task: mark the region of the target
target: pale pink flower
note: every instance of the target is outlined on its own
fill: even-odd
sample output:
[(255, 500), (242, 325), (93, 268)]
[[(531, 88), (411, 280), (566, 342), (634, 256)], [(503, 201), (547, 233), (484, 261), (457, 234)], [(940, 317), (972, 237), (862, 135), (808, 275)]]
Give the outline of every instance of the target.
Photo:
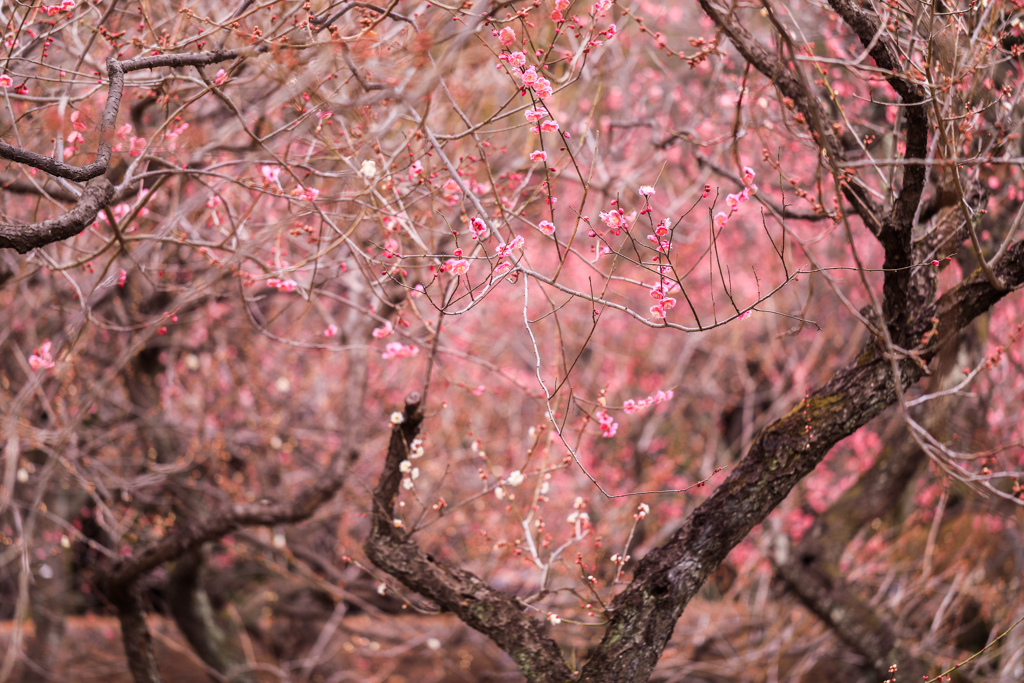
[(319, 190), (315, 188), (302, 188), (302, 192), (299, 196), (299, 199), (314, 201), (316, 200), (319, 194)]
[(538, 227), (540, 231), (547, 235), (553, 235), (555, 231), (555, 226), (551, 221), (544, 220), (539, 223)]
[(536, 162), (543, 162), (547, 160), (547, 154), (545, 151), (537, 150), (530, 153), (530, 157), (531, 161)]
[(499, 61), (503, 62), (513, 67), (517, 67), (522, 68), (526, 66), (526, 55), (522, 52), (518, 51), (516, 52), (499, 54)]
[(742, 181), (744, 185), (750, 185), (753, 181), (756, 175), (754, 171), (749, 167), (743, 167)]
[(370, 334), (377, 340), (383, 339), (391, 335), (395, 331), (391, 322), (385, 322), (382, 326), (374, 329)]
[(543, 121), (540, 126), (540, 130), (544, 132), (554, 132), (558, 130), (559, 126), (557, 122), (553, 120)]
[(504, 261), (497, 266), (494, 271), (494, 276), (500, 276), (504, 274), (509, 271), (513, 267), (511, 263), (507, 261)]
[(543, 118), (546, 114), (546, 111), (542, 109), (527, 109), (524, 114), (528, 121), (532, 122), (536, 122)]
[(445, 263), (443, 269), (457, 276), (463, 275), (467, 273), (469, 268), (469, 262), (465, 259), (448, 259)]
[(11, 77), (6, 74), (2, 74), (4, 75), (0, 75), (0, 87), (8, 88), (13, 85), (13, 81)]
[(713, 224), (716, 229), (721, 228), (725, 226), (728, 220), (728, 216), (723, 212), (720, 212), (715, 215), (713, 220)]
[(608, 11), (611, 7), (613, 3), (612, 0), (599, 0), (592, 6), (592, 12), (594, 16), (598, 16), (602, 15)]
[(486, 235), (488, 228), (485, 222), (480, 217), (474, 217), (470, 219), (470, 227), (473, 234), (473, 239), (481, 239)]
[(510, 27), (504, 27), (498, 34), (499, 41), (503, 46), (508, 47), (515, 43), (516, 39), (514, 29)]
[(214, 83), (219, 86), (223, 84), (226, 80), (227, 75), (225, 69), (219, 69), (216, 74), (214, 79)]
[(647, 197), (654, 195), (656, 191), (652, 186), (644, 185), (639, 188), (639, 192), (642, 196)]
[(616, 209), (609, 212), (600, 212), (599, 216), (607, 226), (614, 229), (623, 227), (623, 217)]
[(51, 341), (45, 341), (38, 349), (34, 349), (33, 353), (29, 358), (29, 364), (33, 371), (46, 370), (56, 366), (52, 358), (50, 349), (52, 344)]
[(323, 336), (329, 338), (333, 337), (337, 334), (338, 330), (337, 326), (331, 323), (323, 332)]

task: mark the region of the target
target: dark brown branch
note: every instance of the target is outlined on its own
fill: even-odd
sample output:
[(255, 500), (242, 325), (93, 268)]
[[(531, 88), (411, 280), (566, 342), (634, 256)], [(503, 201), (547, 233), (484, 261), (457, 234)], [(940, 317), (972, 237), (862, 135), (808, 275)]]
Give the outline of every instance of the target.
[(331, 499), (344, 483), (343, 465), (336, 465), (334, 472), (297, 494), (294, 499), (287, 503), (259, 504), (237, 504), (209, 514), (203, 521), (193, 525), (182, 524), (165, 537), (142, 550), (138, 555), (120, 561), (109, 573), (109, 581), (116, 585), (122, 585), (135, 581), (143, 574), (164, 563), (178, 558), (207, 542), (215, 540), (245, 526), (269, 526), (298, 522), (310, 518), (321, 505)]
[(209, 596), (202, 585), (202, 573), (205, 557), (204, 548), (199, 548), (188, 552), (177, 561), (167, 581), (168, 601), (174, 620), (192, 647), (205, 663), (231, 680), (240, 683), (254, 683), (257, 679), (251, 671), (240, 671), (245, 665), (245, 661), (232, 645), (232, 641), (225, 630), (217, 623)]
[(117, 116), (123, 94), (124, 75), (133, 71), (164, 67), (202, 66), (265, 52), (269, 49), (265, 45), (256, 47), (231, 50), (198, 52), (187, 54), (154, 55), (119, 61), (110, 57), (106, 63), (109, 79), (108, 94), (100, 124), (100, 137), (95, 161), (85, 166), (72, 166), (52, 158), (19, 148), (0, 141), (0, 157), (42, 170), (51, 175), (79, 182), (84, 182), (104, 174), (107, 170), (112, 152), (112, 144)]
[[(710, 0), (700, 0), (700, 4), (705, 13), (725, 32), (745, 60), (771, 81), (783, 96), (792, 101), (797, 110), (803, 114), (822, 150), (837, 164), (845, 160), (843, 148), (828, 120), (820, 100), (805, 88), (792, 70), (771, 51), (755, 39), (731, 12), (717, 6)], [(881, 227), (880, 211), (866, 190), (853, 176), (843, 179), (841, 186), (844, 195), (870, 230), (877, 235)], [(820, 128), (813, 125), (815, 121), (820, 122)]]
[(0, 248), (11, 248), (23, 254), (33, 249), (55, 242), (67, 239), (83, 232), (96, 218), (99, 211), (108, 206), (114, 195), (114, 186), (104, 178), (98, 178), (89, 183), (79, 198), (75, 207), (62, 216), (27, 225), (0, 225)]
[(491, 638), (514, 659), (530, 682), (562, 683), (572, 679), (574, 675), (563, 659), (557, 643), (545, 634), (543, 623), (524, 614), (525, 605), (513, 596), (491, 587), (474, 575), (426, 553), (394, 524), (394, 507), (402, 476), (399, 464), (407, 458), (409, 444), (416, 436), (423, 418), (418, 393), (407, 398), (404, 422), (393, 429), (386, 460), (378, 485), (374, 492), (373, 524), (371, 534), (363, 548), (373, 563), (443, 608), (453, 612), (465, 623)]
[[(717, 491), (695, 510), (669, 541), (649, 554), (638, 564), (633, 582), (613, 601), (609, 614), (611, 622), (602, 641), (582, 671), (582, 681), (646, 681), (660, 657), (686, 604), (736, 545), (780, 503), (800, 480), (810, 473), (836, 442), (854, 432), (896, 401), (896, 389), (888, 361), (872, 345), (784, 417), (760, 432), (747, 454)], [(1007, 294), (993, 288), (979, 271), (925, 309), (910, 331), (920, 338), (927, 330), (925, 321), (937, 317), (938, 340), (947, 340)], [(1019, 286), (1024, 280), (1024, 244), (1018, 242), (997, 269), (1002, 281)], [(910, 359), (899, 360), (904, 388), (917, 381), (925, 370)], [(928, 362), (938, 353), (938, 343), (920, 350), (921, 359)]]
[(117, 610), (122, 632), (122, 638), (130, 671), (135, 683), (163, 683), (157, 666), (152, 645), (152, 638), (145, 620), (145, 614), (138, 586), (133, 583), (114, 587), (106, 593)]
[[(925, 302), (912, 299), (908, 296), (912, 258), (911, 232), (914, 216), (921, 199), (927, 176), (927, 167), (923, 164), (912, 164), (905, 167), (900, 192), (893, 205), (891, 213), (882, 226), (878, 236), (885, 250), (883, 293), (883, 314), (894, 342), (903, 345), (907, 340), (905, 326), (907, 311), (915, 311)], [(880, 35), (878, 17), (850, 0), (828, 0), (831, 6), (854, 32), (879, 67), (887, 71), (886, 80), (900, 96), (904, 105), (906, 137), (905, 159), (924, 161), (927, 156), (929, 127), (926, 90), (906, 76), (896, 48), (887, 37)]]

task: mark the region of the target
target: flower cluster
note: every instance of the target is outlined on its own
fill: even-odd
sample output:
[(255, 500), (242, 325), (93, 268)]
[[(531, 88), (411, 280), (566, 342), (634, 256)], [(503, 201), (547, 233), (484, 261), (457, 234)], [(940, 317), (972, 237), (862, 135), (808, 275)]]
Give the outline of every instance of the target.
[(623, 403), (623, 411), (628, 414), (632, 414), (637, 412), (652, 405), (662, 403), (672, 399), (674, 395), (673, 390), (664, 391), (660, 390), (655, 394), (639, 400), (629, 399)]
[(611, 438), (616, 434), (618, 425), (610, 415), (603, 409), (596, 412), (594, 417), (597, 417), (600, 430), (604, 438)]
[(391, 342), (386, 345), (385, 350), (381, 355), (382, 359), (388, 360), (406, 358), (414, 356), (419, 353), (419, 349), (414, 345), (404, 345), (399, 342)]
[(283, 280), (279, 278), (269, 278), (267, 281), (267, 285), (277, 289), (282, 292), (290, 292), (294, 291), (297, 285), (296, 281), (291, 279)]
[(521, 235), (517, 235), (507, 244), (502, 242), (498, 245), (496, 254), (498, 258), (505, 258), (510, 255), (513, 250), (518, 249), (523, 249), (525, 241)]
[(75, 0), (63, 0), (60, 5), (44, 6), (40, 8), (43, 12), (44, 10), (48, 16), (54, 16), (63, 11), (68, 11), (72, 9), (76, 6)]
[(726, 203), (729, 209), (729, 213), (721, 212), (717, 213), (713, 218), (713, 224), (715, 229), (719, 229), (725, 226), (731, 215), (737, 211), (740, 204), (744, 203), (750, 199), (757, 191), (757, 185), (753, 183), (755, 173), (750, 167), (744, 167), (741, 178), (745, 186), (743, 190), (739, 193), (729, 194), (726, 198)]

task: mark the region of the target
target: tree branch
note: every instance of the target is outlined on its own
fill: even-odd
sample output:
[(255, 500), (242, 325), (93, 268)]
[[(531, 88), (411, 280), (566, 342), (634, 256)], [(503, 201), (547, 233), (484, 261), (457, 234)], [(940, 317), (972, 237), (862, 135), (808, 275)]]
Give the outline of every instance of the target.
[[(632, 583), (611, 604), (609, 630), (583, 670), (581, 681), (646, 680), (659, 659), (684, 608), (729, 552), (787, 496), (791, 489), (821, 461), (835, 443), (854, 432), (896, 401), (897, 394), (889, 364), (872, 342), (856, 360), (846, 366), (787, 415), (761, 431), (745, 457), (710, 498), (698, 507), (669, 541), (646, 556), (638, 565)], [(994, 289), (978, 270), (927, 308), (910, 329), (911, 335), (923, 336), (931, 316), (937, 317), (938, 342), (920, 350), (920, 358), (927, 362), (937, 355), (940, 345), (1007, 294)], [(1018, 243), (998, 269), (1002, 281), (1019, 286), (1024, 280), (1024, 243)], [(899, 360), (904, 389), (924, 375), (924, 369), (911, 359)]]
[(95, 220), (99, 211), (108, 206), (114, 195), (114, 186), (104, 178), (98, 178), (89, 183), (78, 199), (76, 206), (62, 216), (27, 225), (0, 225), (0, 248), (11, 248), (23, 254), (33, 249), (72, 237), (81, 233)]
[(544, 624), (522, 613), (526, 605), (506, 592), (494, 589), (474, 575), (424, 552), (413, 539), (395, 526), (394, 507), (402, 477), (399, 464), (407, 457), (409, 444), (416, 436), (423, 418), (420, 408), (420, 396), (414, 393), (407, 398), (403, 423), (393, 428), (387, 456), (374, 497), (372, 531), (363, 548), (374, 564), (398, 579), (405, 585), (453, 612), (464, 622), (489, 637), (513, 658), (529, 682), (561, 683), (573, 679), (573, 674), (563, 659), (557, 643), (544, 633)]

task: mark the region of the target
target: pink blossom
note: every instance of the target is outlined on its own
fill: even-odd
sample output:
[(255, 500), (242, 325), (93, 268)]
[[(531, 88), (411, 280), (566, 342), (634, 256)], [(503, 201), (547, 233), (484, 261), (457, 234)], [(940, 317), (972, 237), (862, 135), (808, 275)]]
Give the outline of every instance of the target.
[(289, 279), (290, 280), (285, 280), (279, 283), (277, 287), (278, 290), (284, 292), (290, 292), (294, 291), (297, 285), (296, 281)]
[(616, 209), (609, 212), (600, 212), (600, 217), (607, 226), (614, 229), (623, 227), (623, 217)]
[(752, 314), (752, 310), (747, 310), (738, 316), (738, 320), (743, 320), (751, 316)]
[(547, 154), (545, 151), (537, 150), (530, 153), (530, 157), (531, 161), (536, 162), (543, 162), (547, 160)]
[(333, 337), (337, 334), (338, 330), (337, 326), (331, 323), (323, 332), (323, 336), (327, 338)]
[(503, 242), (498, 245), (497, 252), (497, 256), (500, 258), (505, 258), (510, 254), (512, 250), (523, 248), (525, 241), (521, 235), (516, 235), (507, 245)]
[(553, 235), (555, 231), (555, 226), (551, 221), (544, 220), (537, 225), (541, 232), (547, 235)]
[(141, 155), (146, 146), (146, 142), (145, 138), (132, 136), (129, 141), (130, 152), (130, 156), (136, 157)]
[(414, 356), (419, 353), (419, 348), (413, 345), (404, 345), (399, 342), (391, 342), (386, 345), (385, 350), (381, 355), (382, 359), (388, 360), (406, 358)]
[(280, 167), (267, 165), (263, 165), (260, 170), (263, 177), (269, 183), (278, 183), (281, 170)]
[(656, 191), (652, 186), (644, 185), (639, 188), (639, 192), (642, 196), (647, 197), (654, 195)]
[(743, 184), (749, 186), (753, 181), (756, 175), (754, 171), (749, 167), (743, 167), (742, 180)]
[(474, 217), (470, 219), (470, 227), (473, 234), (473, 239), (481, 239), (486, 235), (488, 228), (485, 222), (480, 217)]
[(84, 138), (79, 131), (75, 130), (70, 133), (67, 138), (68, 143), (73, 145), (77, 143), (84, 143)]
[(604, 32), (609, 40), (613, 38), (616, 35), (617, 31), (616, 25), (614, 23), (609, 25), (605, 32)]
[(86, 124), (80, 121), (79, 122), (80, 115), (80, 111), (75, 111), (70, 114), (70, 119), (72, 123), (74, 130), (79, 131), (84, 131), (86, 128)]
[(613, 4), (613, 0), (599, 0), (592, 6), (592, 13), (595, 17), (602, 15), (608, 11)]
[(616, 434), (618, 425), (610, 415), (604, 410), (600, 410), (594, 414), (598, 419), (599, 427), (603, 437), (610, 438)]
[(127, 273), (125, 269), (120, 269), (118, 280), (118, 287), (124, 287), (126, 281)]
[(551, 21), (559, 23), (564, 21), (564, 17), (561, 11), (555, 10), (550, 13), (549, 17)]
[(420, 175), (423, 171), (423, 164), (419, 161), (415, 161), (410, 167), (410, 177)]
[(541, 77), (537, 74), (536, 69), (532, 64), (521, 75), (522, 82), (524, 86), (531, 87), (535, 86)]
[(447, 260), (442, 269), (457, 276), (460, 276), (467, 273), (469, 268), (469, 262), (465, 259), (456, 259), (452, 258)]
[(713, 220), (713, 224), (716, 229), (721, 228), (725, 226), (728, 220), (728, 216), (723, 212), (720, 212), (715, 215)]
[(223, 84), (226, 80), (227, 75), (225, 69), (219, 69), (216, 74), (214, 79), (214, 83), (219, 86)]
[(34, 349), (33, 353), (29, 358), (29, 363), (33, 371), (37, 371), (56, 367), (51, 355), (51, 341), (45, 341), (38, 349)]
[(497, 266), (494, 271), (494, 276), (500, 276), (512, 269), (512, 265), (509, 261), (504, 261)]
[(538, 98), (544, 99), (549, 97), (554, 93), (550, 82), (547, 78), (539, 77), (535, 81), (534, 90)]
[(314, 201), (316, 200), (319, 194), (319, 190), (315, 188), (302, 188), (302, 191), (299, 195), (299, 199)]
[(517, 67), (522, 68), (526, 66), (526, 55), (522, 52), (518, 51), (516, 52), (499, 54), (499, 61), (503, 62), (513, 67)]
[(0, 75), (0, 87), (8, 88), (13, 85), (13, 81), (11, 77), (6, 74), (2, 74), (4, 75)]
[(729, 194), (726, 198), (726, 203), (731, 211), (736, 211), (739, 203), (740, 203), (740, 195), (736, 194)]
[(571, 5), (570, 0), (556, 0), (555, 5), (557, 10), (561, 11), (565, 11)]
[(532, 122), (536, 122), (543, 118), (546, 114), (546, 111), (542, 109), (529, 109), (525, 111), (525, 116), (528, 121)]
[(374, 329), (370, 334), (377, 340), (383, 339), (391, 335), (395, 331), (391, 322), (385, 322), (382, 326)]
[(510, 27), (504, 27), (498, 34), (499, 41), (503, 46), (508, 47), (515, 43), (516, 39), (514, 29)]
[(540, 126), (540, 130), (544, 132), (554, 132), (558, 130), (559, 126), (557, 122), (553, 120), (543, 121)]

